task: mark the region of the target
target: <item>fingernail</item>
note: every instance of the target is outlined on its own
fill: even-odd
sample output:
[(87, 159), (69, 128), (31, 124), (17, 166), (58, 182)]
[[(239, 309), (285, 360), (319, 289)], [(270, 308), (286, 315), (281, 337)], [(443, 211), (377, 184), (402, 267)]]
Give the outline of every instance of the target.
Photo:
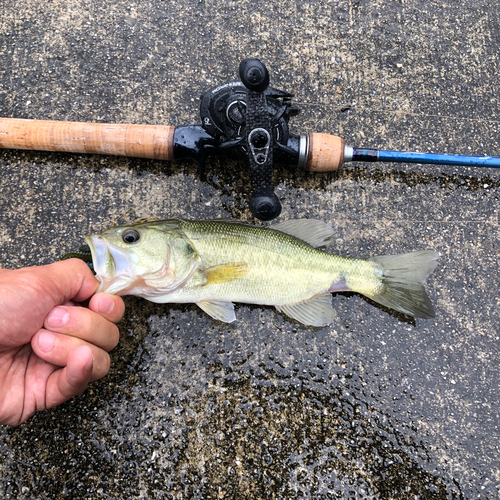
[(108, 314), (111, 313), (115, 305), (113, 299), (107, 295), (102, 295), (99, 301), (98, 308), (99, 312), (104, 314)]
[(69, 314), (66, 308), (62, 307), (55, 307), (49, 314), (47, 318), (47, 322), (48, 326), (53, 328), (57, 328), (61, 327), (65, 325), (69, 318)]
[(55, 336), (51, 333), (47, 332), (43, 332), (39, 335), (38, 342), (39, 346), (42, 351), (47, 352), (47, 353), (52, 351), (55, 345)]

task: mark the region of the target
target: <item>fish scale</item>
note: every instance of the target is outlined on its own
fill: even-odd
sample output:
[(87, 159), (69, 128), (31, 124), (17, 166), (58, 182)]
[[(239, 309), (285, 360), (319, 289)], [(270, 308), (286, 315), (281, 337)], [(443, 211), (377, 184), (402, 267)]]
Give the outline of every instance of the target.
[[(223, 284), (204, 287), (199, 293), (205, 299), (217, 297), (238, 302), (273, 305), (279, 305), (300, 302), (328, 290), (332, 283), (340, 278), (342, 272), (346, 272), (353, 277), (359, 275), (362, 262), (335, 256), (316, 250), (306, 243), (288, 234), (263, 227), (213, 221), (181, 221), (181, 227), (208, 267), (231, 262), (246, 262), (250, 271), (238, 282), (230, 281)], [(189, 286), (183, 291), (190, 294), (194, 291)]]

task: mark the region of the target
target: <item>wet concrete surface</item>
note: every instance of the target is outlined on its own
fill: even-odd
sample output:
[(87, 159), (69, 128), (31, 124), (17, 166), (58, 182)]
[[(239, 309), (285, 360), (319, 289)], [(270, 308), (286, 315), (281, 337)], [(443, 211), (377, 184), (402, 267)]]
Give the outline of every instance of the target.
[[(328, 250), (346, 256), (368, 256), (434, 248), (442, 257), (426, 288), (437, 310), (434, 320), (414, 320), (380, 307), (355, 294), (336, 294), (337, 322), (328, 328), (305, 328), (268, 307), (237, 305), (237, 323), (226, 325), (212, 320), (194, 305), (157, 305), (130, 296), (110, 374), (69, 403), (35, 416), (17, 428), (0, 428), (0, 495), (7, 499), (112, 498), (266, 498), (495, 499), (500, 494), (499, 369), (499, 172), (492, 169), (356, 163), (332, 174), (308, 174), (277, 167), (275, 186), (284, 208), (280, 219), (316, 217), (333, 225), (338, 233)], [(499, 15), (496, 1), (473, 2), (261, 1), (106, 2), (2, 0), (0, 22), (0, 116), (43, 119), (170, 124), (198, 123), (199, 96), (216, 84), (236, 79), (240, 59), (259, 56), (269, 67), (272, 86), (293, 92), (302, 113), (291, 122), (294, 133), (321, 132), (340, 134), (353, 146), (499, 156)], [(82, 244), (84, 234), (107, 227), (132, 207), (139, 216), (201, 218), (228, 217), (251, 220), (247, 201), (252, 189), (246, 165), (215, 159), (208, 162), (206, 179), (199, 180), (196, 165), (110, 157), (4, 150), (0, 152), (0, 264), (8, 268), (49, 263)]]

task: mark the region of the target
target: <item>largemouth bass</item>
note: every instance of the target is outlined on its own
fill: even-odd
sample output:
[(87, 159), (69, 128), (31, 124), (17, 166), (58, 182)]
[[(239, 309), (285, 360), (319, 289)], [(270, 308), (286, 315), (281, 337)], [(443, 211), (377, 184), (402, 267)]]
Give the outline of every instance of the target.
[(335, 317), (331, 293), (345, 291), (358, 292), (385, 306), (416, 317), (426, 318), (435, 316), (433, 307), (423, 287), (424, 281), (437, 265), (438, 253), (434, 251), (423, 251), (393, 256), (381, 256), (364, 259), (346, 258), (326, 253), (317, 249), (331, 240), (334, 230), (327, 224), (317, 220), (291, 220), (265, 227), (222, 220), (195, 221), (169, 219), (142, 222), (123, 226), (115, 226), (100, 233), (85, 238), (90, 247), (97, 279), (101, 282), (99, 290), (118, 295), (134, 295), (159, 303), (195, 303), (211, 317), (226, 322), (235, 321), (234, 302), (275, 306), (280, 311), (306, 325), (323, 326), (331, 323)]

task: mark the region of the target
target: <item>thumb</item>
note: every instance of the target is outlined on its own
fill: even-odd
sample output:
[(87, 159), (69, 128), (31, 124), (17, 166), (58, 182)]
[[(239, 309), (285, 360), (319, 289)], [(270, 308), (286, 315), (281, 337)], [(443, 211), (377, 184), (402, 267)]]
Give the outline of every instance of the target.
[(32, 269), (45, 284), (46, 290), (52, 298), (56, 304), (61, 304), (71, 300), (76, 302), (80, 302), (89, 298), (97, 290), (99, 283), (86, 263), (77, 258), (73, 258), (43, 266)]

